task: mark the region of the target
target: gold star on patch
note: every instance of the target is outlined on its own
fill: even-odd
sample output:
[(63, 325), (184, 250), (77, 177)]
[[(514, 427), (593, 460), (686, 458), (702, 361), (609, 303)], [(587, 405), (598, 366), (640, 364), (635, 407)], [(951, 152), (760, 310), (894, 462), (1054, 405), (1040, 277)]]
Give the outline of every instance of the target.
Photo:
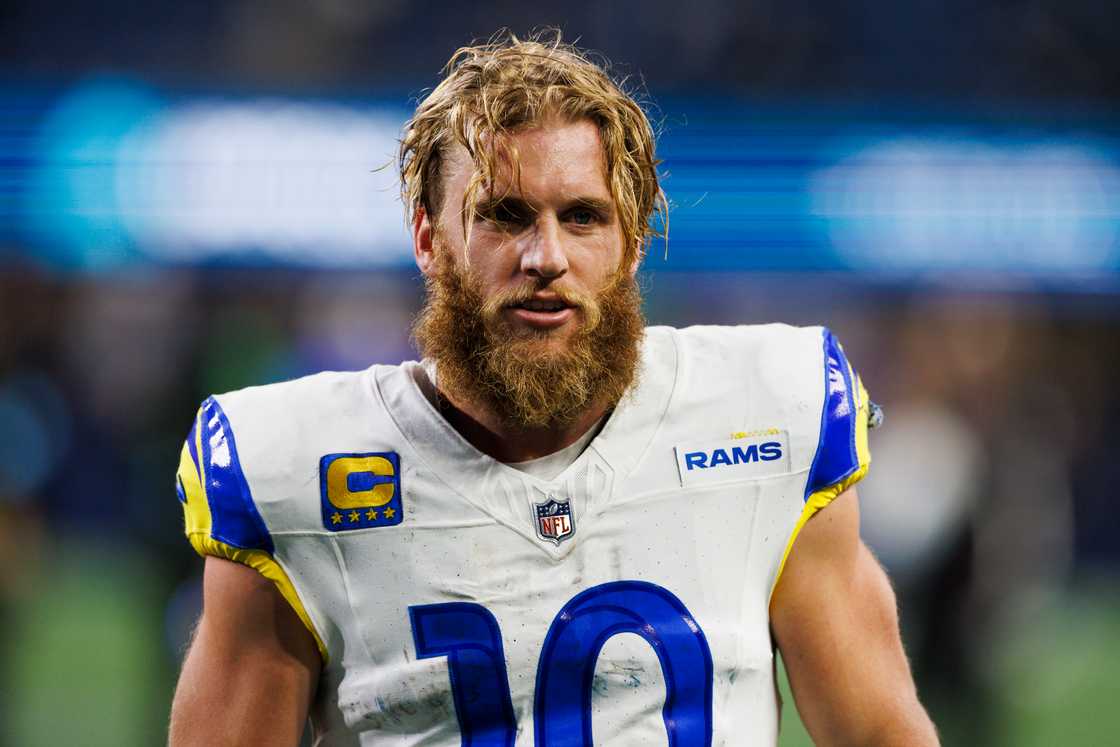
[(384, 515), (386, 519), (390, 519), (394, 518), (395, 514), (395, 509), (389, 507), (384, 510)]
[(358, 511), (355, 510), (350, 512), (349, 517), (349, 521), (353, 522), (357, 522), (361, 516)]
[(338, 512), (334, 512), (331, 517), (332, 524), (339, 524), (342, 520), (342, 515)]
[(377, 511), (371, 508), (366, 513), (366, 518), (369, 520), (377, 520)]

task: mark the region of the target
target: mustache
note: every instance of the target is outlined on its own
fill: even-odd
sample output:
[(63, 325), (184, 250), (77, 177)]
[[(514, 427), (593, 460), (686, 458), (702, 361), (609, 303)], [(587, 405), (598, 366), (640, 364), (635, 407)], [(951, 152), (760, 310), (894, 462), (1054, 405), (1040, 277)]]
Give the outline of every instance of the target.
[(502, 311), (507, 307), (519, 305), (531, 300), (538, 292), (546, 289), (564, 304), (581, 310), (585, 317), (584, 333), (592, 331), (599, 326), (602, 316), (600, 305), (596, 297), (564, 285), (529, 283), (515, 287), (496, 292), (482, 303), (481, 313), (484, 320), (490, 324), (499, 322)]
[[(490, 298), (468, 272), (445, 262), (434, 275), (427, 277), (429, 296), (415, 323), (413, 334), (420, 352), (437, 363), (440, 390), (488, 406), (507, 422), (533, 428), (569, 423), (592, 403), (617, 403), (636, 379), (644, 324), (637, 285), (628, 273), (620, 272), (590, 298), (572, 288), (566, 278), (526, 278)], [(577, 329), (563, 345), (542, 345), (551, 334), (520, 334), (506, 322), (503, 310), (543, 292), (579, 310), (581, 318)], [(484, 309), (497, 318), (492, 321), (484, 318)]]

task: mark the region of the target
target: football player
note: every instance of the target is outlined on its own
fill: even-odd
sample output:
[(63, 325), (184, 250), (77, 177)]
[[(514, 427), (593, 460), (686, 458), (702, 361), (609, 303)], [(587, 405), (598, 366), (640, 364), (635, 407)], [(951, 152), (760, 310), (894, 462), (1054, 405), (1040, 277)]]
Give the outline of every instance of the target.
[(402, 138), (401, 172), (417, 264), (427, 281), (427, 301), (414, 330), (423, 361), (328, 374), (211, 397), (203, 403), (183, 450), (177, 485), (189, 541), (205, 558), (204, 609), (180, 679), (170, 724), (173, 745), (296, 745), (309, 716), (318, 745), (775, 745), (779, 727), (774, 648), (785, 662), (798, 709), (813, 739), (821, 745), (933, 745), (938, 738), (917, 697), (899, 636), (894, 596), (883, 571), (860, 540), (856, 483), (867, 472), (870, 401), (837, 339), (823, 327), (644, 327), (634, 275), (653, 234), (651, 217), (666, 206), (657, 179), (653, 132), (641, 107), (580, 51), (554, 39), (505, 39), (457, 51), (442, 82), (420, 103)]

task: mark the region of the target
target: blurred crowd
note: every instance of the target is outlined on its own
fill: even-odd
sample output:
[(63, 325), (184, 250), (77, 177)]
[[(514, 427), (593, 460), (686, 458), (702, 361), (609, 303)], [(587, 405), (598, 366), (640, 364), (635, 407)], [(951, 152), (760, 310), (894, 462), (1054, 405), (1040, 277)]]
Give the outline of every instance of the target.
[(188, 3), (77, 2), (9, 0), (0, 11), (0, 65), (20, 74), (70, 75), (76, 70), (100, 69), (177, 82), (222, 81), (225, 85), (297, 89), (409, 90), (429, 84), (454, 47), (490, 35), (503, 26), (522, 31), (543, 25), (558, 26), (583, 46), (607, 52), (620, 72), (643, 76), (658, 88), (788, 96), (809, 94), (841, 99), (886, 94), (915, 98), (947, 95), (955, 98), (1114, 97), (1118, 91), (1115, 11), (1109, 3), (1096, 0), (1027, 0), (1020, 2), (893, 3), (886, 0), (858, 0), (841, 4), (803, 0), (696, 0), (685, 4), (659, 0), (570, 0), (560, 3), (369, 0), (204, 0)]

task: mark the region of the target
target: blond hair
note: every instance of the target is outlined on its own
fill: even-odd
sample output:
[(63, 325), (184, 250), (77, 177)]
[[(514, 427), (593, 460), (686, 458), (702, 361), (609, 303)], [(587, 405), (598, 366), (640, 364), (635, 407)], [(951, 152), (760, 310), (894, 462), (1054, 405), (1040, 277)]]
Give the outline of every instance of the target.
[(464, 147), (477, 167), (468, 184), (461, 208), (464, 235), (468, 237), (483, 186), (492, 185), (500, 164), (508, 162), (519, 175), (517, 155), (505, 136), (555, 116), (568, 120), (589, 119), (597, 125), (603, 147), (607, 183), (619, 215), (627, 262), (632, 261), (653, 237), (666, 235), (650, 224), (655, 211), (667, 226), (667, 203), (658, 181), (654, 131), (646, 114), (632, 96), (583, 50), (561, 41), (559, 31), (545, 31), (523, 39), (502, 31), (488, 42), (458, 49), (444, 68), (444, 79), (421, 101), (405, 128), (398, 155), (403, 198), (411, 219), (421, 207), (434, 218), (442, 199), (441, 165), (455, 142)]

